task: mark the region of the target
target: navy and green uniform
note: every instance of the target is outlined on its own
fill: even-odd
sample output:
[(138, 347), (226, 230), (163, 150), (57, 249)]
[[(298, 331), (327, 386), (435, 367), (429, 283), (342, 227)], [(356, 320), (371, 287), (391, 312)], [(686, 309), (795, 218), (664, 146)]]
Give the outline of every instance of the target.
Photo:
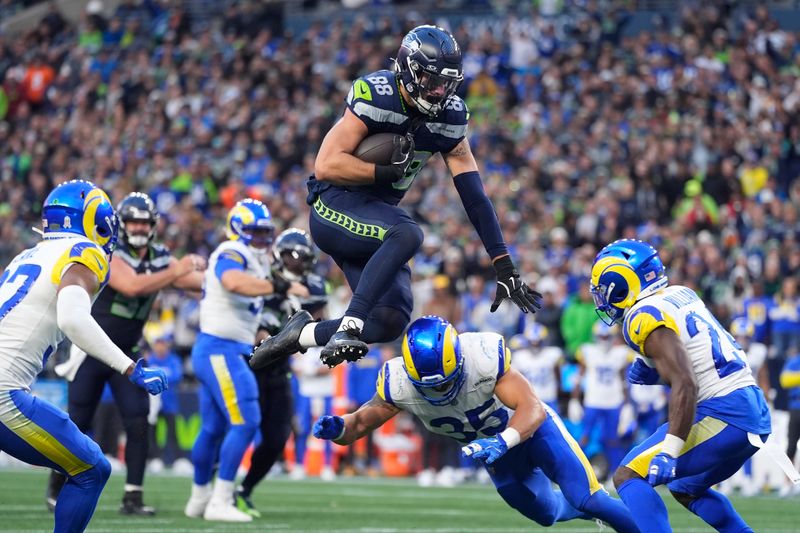
[[(83, 432), (88, 432), (103, 392), (104, 384), (109, 383), (124, 424), (127, 438), (125, 450), (127, 471), (127, 483), (131, 485), (142, 485), (148, 449), (148, 430), (147, 417), (149, 410), (149, 397), (146, 391), (133, 384), (128, 378), (90, 356), (83, 361), (68, 389), (69, 404), (68, 409), (70, 417)], [(142, 336), (142, 330), (158, 293), (134, 297), (128, 297), (108, 286), (99, 295), (92, 308), (92, 315), (114, 343), (134, 360), (139, 359), (138, 344)], [(122, 246), (114, 254), (130, 265), (137, 274), (151, 274), (168, 268), (172, 257), (169, 250), (161, 244), (148, 245), (147, 254), (141, 259), (136, 251)]]
[[(411, 275), (407, 263), (422, 243), (423, 233), (415, 221), (398, 204), (427, 160), (437, 152), (446, 154), (455, 148), (466, 136), (469, 113), (463, 101), (457, 96), (451, 97), (442, 112), (436, 117), (426, 116), (413, 109), (403, 100), (395, 73), (388, 70), (381, 70), (357, 79), (346, 97), (347, 109), (367, 126), (369, 136), (381, 133), (414, 134), (415, 156), (404, 177), (391, 185), (340, 186), (318, 181), (313, 176), (308, 183), (309, 193), (307, 201), (311, 205), (310, 230), (315, 243), (332, 258), (343, 271), (354, 295), (346, 315), (364, 317), (365, 324), (361, 339), (367, 342), (391, 341), (401, 333), (409, 319), (412, 308)], [(337, 328), (339, 320), (322, 322), (314, 329), (318, 345), (324, 345)], [(376, 257), (362, 278), (367, 262)]]
[[(254, 371), (258, 385), (259, 404), (261, 412), (261, 442), (254, 450), (251, 459), (251, 466), (241, 485), (244, 494), (249, 495), (255, 485), (262, 480), (282, 453), (286, 442), (292, 430), (291, 420), (294, 412), (290, 374), (290, 361), (287, 357), (275, 366)], [(313, 272), (297, 280), (308, 288), (310, 296), (299, 300), (301, 308), (312, 314), (320, 310), (327, 304), (328, 298), (327, 284), (324, 279)], [(264, 297), (264, 308), (262, 312), (261, 329), (265, 329), (271, 334), (275, 334), (287, 317), (286, 298), (280, 295), (275, 294)]]

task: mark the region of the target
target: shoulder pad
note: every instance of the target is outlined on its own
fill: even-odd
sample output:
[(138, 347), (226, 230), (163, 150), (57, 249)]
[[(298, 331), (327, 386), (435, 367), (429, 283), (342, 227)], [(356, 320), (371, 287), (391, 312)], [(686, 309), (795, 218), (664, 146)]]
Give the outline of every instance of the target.
[(508, 371), (511, 365), (511, 353), (506, 346), (503, 336), (495, 333), (483, 332), (479, 333), (466, 333), (458, 335), (460, 347), (465, 358), (470, 357), (477, 365), (481, 375), (489, 375), (499, 379)]
[(630, 313), (626, 316), (623, 322), (623, 335), (624, 339), (629, 346), (638, 353), (644, 355), (644, 345), (647, 338), (653, 331), (659, 327), (666, 327), (672, 330), (680, 337), (680, 331), (673, 317), (653, 305), (641, 305), (634, 307)]
[(376, 382), (376, 393), (384, 401), (393, 405), (404, 400), (408, 389), (411, 385), (404, 371), (401, 357), (396, 357), (384, 363), (378, 375)]
[(391, 124), (396, 126), (404, 124), (410, 118), (395, 108), (400, 99), (394, 73), (388, 70), (381, 70), (364, 76), (355, 80), (346, 98), (346, 103), (351, 112), (368, 125)]
[(85, 266), (95, 274), (101, 286), (105, 285), (108, 281), (110, 273), (110, 268), (109, 259), (104, 250), (98, 245), (86, 239), (82, 239), (77, 242), (73, 243), (58, 259), (51, 273), (51, 280), (53, 284), (58, 285), (61, 281), (62, 275), (66, 267), (71, 263), (79, 263)]

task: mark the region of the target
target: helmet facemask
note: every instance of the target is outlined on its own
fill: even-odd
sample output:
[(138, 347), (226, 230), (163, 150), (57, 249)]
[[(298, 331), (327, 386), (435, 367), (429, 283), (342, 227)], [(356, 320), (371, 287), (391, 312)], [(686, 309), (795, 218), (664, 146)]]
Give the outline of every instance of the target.
[(407, 92), (420, 111), (431, 116), (437, 116), (447, 104), (447, 100), (454, 95), (463, 80), (463, 76), (458, 70), (446, 68), (440, 73), (433, 72), (426, 70), (416, 61), (407, 56), (408, 67), (412, 81), (405, 85)]

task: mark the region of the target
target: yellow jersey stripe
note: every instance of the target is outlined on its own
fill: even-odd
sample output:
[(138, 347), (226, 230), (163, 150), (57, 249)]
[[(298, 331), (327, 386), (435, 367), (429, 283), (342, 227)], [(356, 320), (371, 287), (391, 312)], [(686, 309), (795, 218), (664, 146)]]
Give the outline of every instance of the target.
[(225, 407), (228, 412), (231, 425), (240, 425), (244, 423), (244, 420), (238, 405), (236, 390), (226, 363), (224, 355), (211, 355), (210, 360), (211, 366), (220, 388)]

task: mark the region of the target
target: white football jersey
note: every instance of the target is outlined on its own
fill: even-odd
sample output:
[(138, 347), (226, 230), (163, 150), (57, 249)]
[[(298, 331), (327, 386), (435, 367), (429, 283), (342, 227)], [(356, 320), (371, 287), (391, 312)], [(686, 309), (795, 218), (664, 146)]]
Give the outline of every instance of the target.
[(200, 303), (200, 328), (201, 332), (218, 337), (247, 344), (254, 343), (264, 299), (262, 296), (252, 297), (232, 293), (224, 288), (217, 273), (217, 264), (221, 257), (239, 262), (244, 266), (244, 273), (266, 280), (269, 274), (268, 266), (262, 264), (254, 252), (246, 245), (238, 241), (230, 240), (220, 244), (211, 255), (205, 273), (202, 299)]
[(661, 409), (667, 405), (667, 400), (665, 387), (661, 385), (652, 385), (630, 384), (630, 397), (638, 413), (642, 413), (651, 410), (657, 410)]
[(544, 402), (553, 403), (557, 401), (558, 389), (556, 370), (563, 354), (561, 349), (553, 346), (536, 349), (523, 349), (514, 351), (512, 361), (512, 367), (519, 371), (532, 385), (539, 399)]
[(107, 283), (109, 275), (109, 259), (102, 248), (84, 237), (76, 235), (51, 233), (40, 243), (16, 256), (0, 276), (0, 390), (28, 389), (48, 358), (65, 336), (57, 326), (57, 288), (66, 269), (74, 263), (83, 264), (97, 275), (102, 287)]
[(577, 354), (578, 359), (585, 366), (584, 381), (584, 406), (592, 408), (609, 409), (620, 407), (624, 401), (624, 392), (625, 382), (622, 375), (622, 371), (632, 359), (634, 355), (627, 346), (596, 343), (588, 343), (579, 347)]
[(378, 395), (384, 400), (418, 417), (430, 431), (467, 443), (478, 438), (493, 436), (505, 429), (511, 413), (494, 394), (496, 382), (509, 370), (511, 355), (507, 350), (502, 336), (494, 333), (465, 333), (458, 336), (461, 352), (464, 358), (464, 383), (457, 395), (450, 404), (437, 406), (430, 403), (419, 393), (405, 372), (402, 357), (397, 357), (385, 362), (379, 374), (376, 385)]
[(745, 353), (730, 334), (720, 324), (693, 290), (683, 286), (670, 286), (636, 302), (625, 314), (623, 326), (623, 335), (629, 346), (643, 356), (645, 362), (654, 367), (653, 362), (647, 358), (644, 349), (645, 342), (650, 333), (659, 327), (667, 327), (678, 335), (690, 358), (698, 387), (698, 402), (715, 397), (724, 396), (738, 389), (755, 385)]
[(308, 349), (306, 353), (295, 356), (292, 361), (292, 368), (298, 383), (299, 394), (306, 397), (313, 398), (321, 398), (333, 396), (335, 389), (335, 378), (333, 372), (318, 373), (319, 369), (325, 368), (324, 364), (320, 361), (321, 347), (313, 347)]

